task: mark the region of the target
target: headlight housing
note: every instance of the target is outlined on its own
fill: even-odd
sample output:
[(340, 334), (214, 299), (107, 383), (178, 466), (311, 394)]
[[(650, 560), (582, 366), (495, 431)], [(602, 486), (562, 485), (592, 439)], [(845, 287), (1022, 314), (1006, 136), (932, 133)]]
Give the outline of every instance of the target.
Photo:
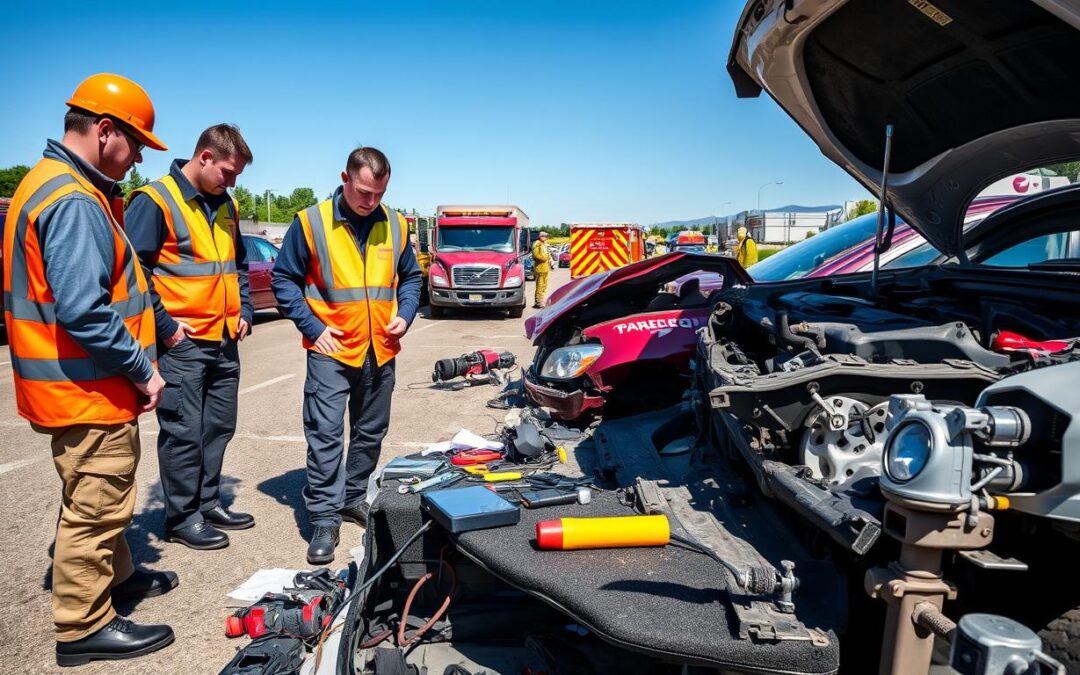
[(522, 277), (520, 272), (515, 272), (507, 276), (505, 280), (504, 286), (508, 288), (514, 288), (522, 285)]
[(919, 421), (912, 421), (902, 425), (889, 436), (885, 451), (885, 468), (890, 478), (901, 483), (909, 481), (919, 475), (926, 466), (933, 450), (934, 437), (929, 427)]
[(445, 288), (449, 286), (446, 271), (440, 263), (434, 263), (430, 266), (429, 273), (432, 287), (438, 287)]
[(554, 350), (546, 359), (540, 373), (541, 377), (558, 380), (569, 380), (580, 376), (603, 354), (603, 347), (598, 344), (582, 344), (569, 347), (565, 347)]

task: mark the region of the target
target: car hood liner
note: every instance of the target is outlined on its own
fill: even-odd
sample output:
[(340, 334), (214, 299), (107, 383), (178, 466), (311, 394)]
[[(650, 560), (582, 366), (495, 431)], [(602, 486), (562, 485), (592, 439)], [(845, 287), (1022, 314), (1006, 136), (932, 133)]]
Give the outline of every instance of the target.
[[(698, 552), (679, 547), (569, 551), (540, 551), (534, 543), (536, 522), (555, 518), (633, 515), (631, 508), (621, 505), (614, 491), (597, 492), (592, 503), (522, 511), (519, 525), (468, 532), (454, 537), (459, 551), (501, 580), (546, 602), (614, 645), (673, 661), (736, 669), (742, 672), (815, 674), (835, 673), (840, 665), (837, 633), (846, 616), (842, 578), (830, 564), (808, 561), (808, 557), (763, 498), (739, 509), (737, 527), (743, 548), (761, 544), (761, 554), (777, 567), (781, 558), (793, 559), (804, 590), (795, 592), (795, 623), (801, 622), (817, 639), (772, 640), (739, 637), (739, 623), (725, 587), (729, 578), (719, 564)], [(656, 429), (675, 414), (663, 411), (601, 424), (598, 428), (618, 449), (606, 448), (607, 459), (629, 468), (636, 456), (656, 454), (650, 439)], [(373, 523), (399, 545), (421, 522), (416, 496), (383, 490), (373, 506)], [(591, 438), (571, 450), (587, 473), (604, 465)], [(713, 482), (711, 492), (697, 484), (690, 486), (695, 506), (731, 498)], [(423, 550), (420, 542), (402, 558), (404, 563), (437, 556), (437, 550)]]

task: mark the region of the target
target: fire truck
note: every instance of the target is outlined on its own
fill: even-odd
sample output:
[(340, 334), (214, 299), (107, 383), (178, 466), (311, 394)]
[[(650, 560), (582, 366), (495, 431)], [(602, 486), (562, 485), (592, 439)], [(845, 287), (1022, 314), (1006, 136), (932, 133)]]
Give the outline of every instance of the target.
[(443, 205), (437, 207), (434, 230), (430, 239), (431, 262), (428, 278), (429, 303), (432, 318), (442, 317), (446, 309), (488, 308), (507, 309), (511, 318), (521, 318), (525, 308), (523, 257), (529, 253), (529, 218), (519, 207), (512, 205)]
[(570, 226), (570, 265), (572, 279), (620, 267), (644, 259), (644, 231), (641, 225), (613, 223), (577, 223)]

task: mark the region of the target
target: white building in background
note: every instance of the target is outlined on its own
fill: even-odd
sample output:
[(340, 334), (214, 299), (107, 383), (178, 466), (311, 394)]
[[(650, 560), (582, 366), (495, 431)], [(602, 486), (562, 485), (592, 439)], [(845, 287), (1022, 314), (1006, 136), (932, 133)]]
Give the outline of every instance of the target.
[(781, 244), (802, 241), (811, 233), (816, 234), (836, 222), (843, 212), (840, 208), (834, 211), (822, 212), (763, 212), (755, 211), (739, 213), (731, 227), (731, 237), (737, 231), (738, 227), (745, 226), (754, 240), (760, 244)]

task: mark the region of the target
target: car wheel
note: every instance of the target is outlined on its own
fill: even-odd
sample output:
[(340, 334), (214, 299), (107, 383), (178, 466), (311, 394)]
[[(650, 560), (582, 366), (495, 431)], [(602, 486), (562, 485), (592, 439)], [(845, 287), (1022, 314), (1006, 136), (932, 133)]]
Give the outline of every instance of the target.
[(511, 308), (509, 311), (509, 317), (516, 319), (522, 317), (526, 306), (523, 303), (523, 305)]
[(438, 306), (430, 305), (430, 318), (435, 319), (443, 318), (445, 315), (445, 308)]

